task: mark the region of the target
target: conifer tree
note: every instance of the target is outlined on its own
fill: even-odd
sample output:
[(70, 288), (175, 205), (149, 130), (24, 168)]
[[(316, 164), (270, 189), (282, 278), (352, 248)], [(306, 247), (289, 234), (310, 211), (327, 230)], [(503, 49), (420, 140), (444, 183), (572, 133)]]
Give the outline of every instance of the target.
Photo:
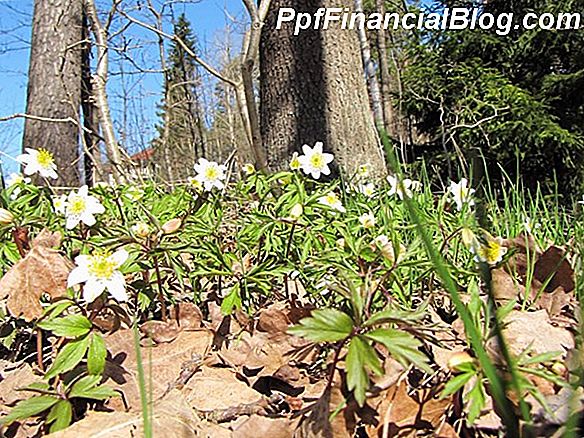
[[(200, 95), (201, 80), (195, 61), (177, 42), (173, 41), (168, 56), (164, 87), (164, 97), (160, 114), (163, 122), (157, 126), (158, 136), (153, 142), (155, 163), (157, 163), (159, 176), (168, 181), (176, 181), (183, 180), (193, 173), (193, 166), (198, 158), (205, 155), (205, 128), (201, 112)], [(186, 17), (182, 13), (174, 25), (174, 33), (179, 38), (192, 50), (196, 52), (196, 40), (192, 32), (190, 24)]]

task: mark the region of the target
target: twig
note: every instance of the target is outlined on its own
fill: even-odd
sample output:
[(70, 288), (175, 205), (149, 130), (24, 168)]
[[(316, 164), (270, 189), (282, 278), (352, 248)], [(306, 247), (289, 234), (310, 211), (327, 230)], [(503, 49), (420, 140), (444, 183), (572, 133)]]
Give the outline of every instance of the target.
[(194, 408), (195, 411), (206, 420), (215, 423), (222, 423), (234, 420), (243, 415), (253, 415), (253, 414), (265, 416), (281, 411), (281, 406), (284, 401), (284, 397), (281, 394), (275, 393), (268, 398), (263, 397), (255, 402), (246, 404), (242, 404), (224, 409), (216, 409), (209, 411), (204, 411)]
[(71, 123), (75, 125), (84, 131), (93, 135), (97, 136), (102, 140), (104, 139), (97, 133), (79, 124), (78, 121), (71, 117), (63, 118), (55, 118), (39, 116), (23, 113), (16, 113), (8, 116), (0, 117), (0, 122), (2, 122), (20, 118), (46, 122), (65, 123)]

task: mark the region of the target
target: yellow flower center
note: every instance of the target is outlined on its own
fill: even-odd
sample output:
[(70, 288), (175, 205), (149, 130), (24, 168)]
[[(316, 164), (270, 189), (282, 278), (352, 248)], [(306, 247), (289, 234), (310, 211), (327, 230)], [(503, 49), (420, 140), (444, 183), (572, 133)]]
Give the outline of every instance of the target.
[(314, 168), (319, 169), (324, 167), (324, 158), (322, 154), (313, 154), (310, 158), (310, 163)]
[(69, 212), (74, 215), (79, 215), (83, 213), (86, 209), (86, 201), (83, 197), (79, 196), (74, 196), (72, 200), (69, 201)]
[(54, 159), (52, 153), (45, 149), (39, 149), (38, 151), (37, 160), (39, 165), (44, 168), (48, 168), (52, 166), (54, 162)]
[(219, 174), (218, 169), (214, 166), (209, 166), (205, 171), (205, 175), (208, 180), (215, 180), (218, 178)]
[(336, 195), (334, 194), (329, 194), (328, 196), (327, 194), (326, 201), (327, 203), (332, 206), (333, 205), (336, 203), (337, 203), (338, 199)]
[(480, 251), (479, 256), (488, 263), (494, 263), (500, 258), (501, 254), (501, 245), (495, 241), (489, 241), (486, 245), (482, 245), (479, 251)]
[(108, 255), (104, 254), (105, 255), (97, 255), (92, 257), (92, 261), (89, 265), (89, 273), (94, 277), (105, 280), (110, 279), (117, 267), (114, 261), (109, 260)]

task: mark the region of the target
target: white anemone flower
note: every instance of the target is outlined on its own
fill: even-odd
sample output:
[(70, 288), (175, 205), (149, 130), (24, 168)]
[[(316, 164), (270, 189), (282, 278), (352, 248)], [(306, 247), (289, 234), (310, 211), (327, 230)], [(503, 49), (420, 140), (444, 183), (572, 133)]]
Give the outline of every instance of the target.
[(507, 252), (507, 248), (503, 245), (503, 241), (501, 237), (494, 238), (490, 236), (485, 236), (482, 242), (475, 238), (470, 250), (475, 256), (475, 262), (484, 262), (491, 266), (495, 266), (502, 261), (503, 257)]
[(342, 203), (338, 196), (335, 192), (330, 192), (324, 196), (323, 196), (318, 199), (319, 203), (320, 203), (340, 212), (345, 212), (346, 210), (342, 204)]
[(358, 176), (362, 178), (366, 178), (369, 177), (370, 173), (370, 165), (367, 163), (359, 166), (357, 172)]
[(364, 213), (359, 217), (359, 221), (362, 226), (367, 229), (373, 228), (376, 224), (376, 220), (375, 216), (371, 213)]
[(242, 167), (243, 172), (248, 176), (254, 174), (256, 170), (255, 169), (254, 165), (251, 163), (245, 163)]
[(68, 199), (67, 195), (63, 194), (59, 196), (54, 196), (52, 199), (53, 203), (53, 207), (56, 213), (58, 213), (62, 215), (65, 215), (67, 206), (67, 199)]
[(375, 184), (370, 182), (365, 184), (360, 184), (357, 189), (357, 191), (363, 194), (367, 197), (372, 198), (375, 194), (376, 188)]
[(400, 243), (398, 247), (394, 247), (393, 242), (385, 235), (383, 234), (376, 237), (371, 244), (371, 249), (375, 251), (378, 250), (382, 255), (386, 259), (391, 263), (396, 263), (396, 257), (398, 263), (402, 260), (406, 252), (406, 247)]
[(203, 190), (203, 184), (198, 180), (193, 177), (188, 177), (187, 180), (188, 184), (197, 192), (202, 192)]
[(323, 142), (316, 142), (313, 148), (307, 145), (303, 145), (302, 149), (304, 154), (298, 157), (301, 168), (306, 175), (310, 174), (315, 179), (319, 179), (322, 174), (329, 175), (331, 171), (328, 164), (332, 162), (334, 158), (333, 154), (323, 152)]
[(31, 178), (26, 177), (19, 173), (11, 173), (6, 180), (7, 187), (11, 187), (15, 185), (24, 184), (28, 184), (31, 182)]
[(390, 185), (390, 189), (388, 193), (390, 195), (396, 195), (402, 200), (404, 199), (404, 195), (408, 197), (412, 197), (412, 193), (411, 188), (413, 180), (409, 179), (405, 179), (400, 181), (397, 176), (393, 175), (388, 175), (387, 180)]
[(297, 170), (298, 170), (301, 168), (301, 164), (299, 159), (299, 155), (298, 152), (294, 152), (292, 156), (291, 160), (289, 164), (290, 169), (294, 171)]
[(448, 191), (452, 196), (453, 200), (456, 204), (458, 211), (461, 211), (464, 205), (473, 206), (474, 202), (472, 195), (476, 191), (468, 186), (468, 181), (466, 178), (462, 178), (458, 183), (451, 181)]
[(71, 271), (68, 277), (67, 287), (71, 287), (76, 284), (85, 283), (83, 287), (83, 298), (87, 303), (91, 303), (107, 289), (110, 295), (119, 301), (126, 301), (128, 297), (126, 290), (125, 279), (123, 275), (119, 270), (120, 266), (127, 260), (128, 254), (126, 250), (121, 249), (112, 254), (80, 255), (75, 258), (76, 267)]
[(215, 187), (220, 190), (224, 188), (224, 183), (222, 182), (226, 177), (225, 173), (226, 169), (226, 166), (217, 164), (219, 163), (209, 161), (204, 158), (199, 158), (198, 163), (193, 166), (197, 174), (194, 179), (198, 181), (204, 186), (205, 191), (211, 191)]
[(6, 180), (7, 187), (12, 187), (12, 191), (10, 195), (10, 199), (14, 200), (18, 197), (21, 192), (20, 184), (28, 184), (31, 182), (31, 178), (25, 177), (19, 173), (11, 173)]
[(66, 226), (67, 229), (73, 229), (81, 222), (88, 226), (94, 225), (96, 221), (94, 214), (99, 214), (105, 211), (104, 207), (97, 198), (88, 194), (88, 189), (87, 185), (83, 185), (77, 192), (71, 191), (68, 195), (65, 208)]
[(582, 200), (578, 201), (578, 204), (584, 205), (584, 194), (582, 197)]
[(16, 159), (19, 162), (25, 165), (24, 170), (25, 175), (31, 175), (39, 173), (41, 177), (55, 179), (59, 178), (56, 171), (57, 167), (54, 161), (53, 154), (47, 150), (43, 148), (36, 150), (37, 149), (26, 148), (27, 153), (19, 155)]
[(541, 228), (541, 224), (538, 222), (533, 222), (533, 221), (529, 216), (525, 215), (524, 216), (523, 227), (528, 234), (533, 234), (534, 229), (538, 229)]

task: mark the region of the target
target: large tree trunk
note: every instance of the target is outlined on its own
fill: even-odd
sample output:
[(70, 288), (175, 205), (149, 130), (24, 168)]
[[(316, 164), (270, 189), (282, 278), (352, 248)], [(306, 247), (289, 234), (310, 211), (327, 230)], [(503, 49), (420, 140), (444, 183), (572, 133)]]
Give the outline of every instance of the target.
[[(31, 115), (59, 119), (70, 118), (75, 121), (79, 121), (79, 111), (81, 95), (82, 5), (81, 0), (35, 0), (26, 112)], [(79, 142), (79, 128), (75, 123), (51, 122), (27, 119), (25, 123), (23, 143), (23, 148), (45, 148), (54, 154), (60, 178), (59, 184), (76, 186), (80, 183)]]
[(313, 13), (320, 7), (336, 7), (353, 6), (351, 0), (273, 0), (262, 33), (260, 48), (261, 85), (260, 90), (261, 120), (261, 136), (270, 169), (275, 170), (286, 168), (291, 154), (305, 144), (313, 145), (317, 141), (324, 141), (325, 149), (333, 153), (343, 172), (352, 175), (362, 163), (369, 163), (375, 173), (381, 174), (386, 170), (381, 148), (379, 144), (370, 110), (356, 31), (343, 30), (334, 25), (325, 30), (305, 30), (294, 36), (292, 22), (285, 23), (280, 30), (275, 29), (279, 7), (293, 7), (296, 11)]

